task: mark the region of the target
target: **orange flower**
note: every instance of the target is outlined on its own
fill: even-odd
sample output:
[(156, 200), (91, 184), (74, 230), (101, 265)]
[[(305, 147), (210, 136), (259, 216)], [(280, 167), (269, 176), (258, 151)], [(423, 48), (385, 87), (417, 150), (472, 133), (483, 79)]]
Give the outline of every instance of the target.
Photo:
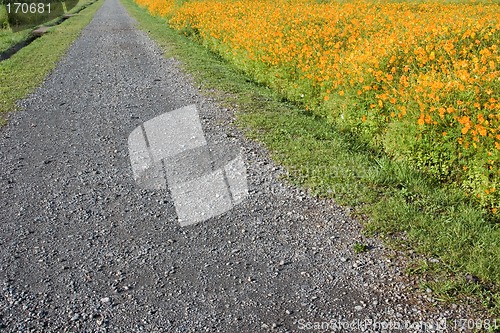
[(425, 120), (425, 115), (423, 114), (421, 114), (418, 120), (418, 125), (422, 126), (423, 124), (424, 126)]
[[(500, 18), (497, 4), (486, 2), (457, 2), (429, 1), (423, 2), (365, 1), (361, 0), (320, 3), (312, 0), (215, 0), (193, 1), (159, 0), (135, 0), (153, 14), (166, 17), (171, 28), (193, 35), (208, 48), (256, 80), (279, 92), (284, 96), (304, 104), (305, 108), (335, 121), (337, 112), (335, 103), (327, 103), (335, 91), (342, 97), (344, 124), (355, 124), (366, 121), (366, 105), (374, 116), (370, 118), (370, 131), (392, 135), (395, 131), (386, 131), (388, 124), (383, 120), (400, 123), (401, 135), (411, 138), (424, 138), (432, 143), (414, 152), (424, 156), (432, 156), (434, 147), (443, 147), (449, 156), (464, 159), (465, 163), (480, 165), (488, 151), (493, 153), (492, 159), (497, 161), (500, 148), (500, 103), (499, 66)], [(496, 163), (483, 167), (485, 180), (497, 175), (492, 181), (500, 183), (500, 166)], [(478, 181), (471, 193), (482, 193), (491, 186)], [(442, 141), (457, 140), (459, 148), (445, 147)], [(307, 98), (300, 97), (304, 91), (308, 91)], [(414, 126), (416, 116), (418, 127)]]

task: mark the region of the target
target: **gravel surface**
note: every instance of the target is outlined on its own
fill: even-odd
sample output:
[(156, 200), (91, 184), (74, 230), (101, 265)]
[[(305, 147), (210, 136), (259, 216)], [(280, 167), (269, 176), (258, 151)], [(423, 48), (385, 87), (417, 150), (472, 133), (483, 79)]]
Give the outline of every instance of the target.
[[(349, 211), (329, 201), (319, 200), (278, 180), (282, 170), (274, 164), (261, 146), (244, 138), (233, 125), (233, 113), (200, 94), (173, 59), (163, 59), (161, 51), (135, 24), (117, 0), (108, 0), (40, 89), (21, 103), (25, 111), (15, 113), (0, 133), (0, 331), (11, 332), (285, 332), (309, 331), (321, 322), (323, 326), (313, 331), (376, 332), (402, 331), (357, 323), (375, 321), (396, 324), (424, 322), (437, 323), (440, 318), (463, 318), (462, 307), (447, 309), (433, 306), (432, 293), (420, 295), (404, 277), (397, 254), (384, 249), (378, 241), (361, 237), (359, 223), (349, 217)], [(186, 228), (179, 225), (168, 190), (145, 190), (135, 185), (128, 155), (127, 138), (134, 128), (163, 113), (192, 104), (197, 105), (207, 141), (212, 144), (241, 146), (247, 169), (249, 194), (246, 201), (223, 215)], [(356, 255), (352, 249), (357, 240), (369, 244), (372, 250)], [(420, 325), (414, 325), (410, 332), (425, 331)], [(345, 327), (336, 329), (336, 321)], [(447, 331), (459, 331), (449, 325)]]

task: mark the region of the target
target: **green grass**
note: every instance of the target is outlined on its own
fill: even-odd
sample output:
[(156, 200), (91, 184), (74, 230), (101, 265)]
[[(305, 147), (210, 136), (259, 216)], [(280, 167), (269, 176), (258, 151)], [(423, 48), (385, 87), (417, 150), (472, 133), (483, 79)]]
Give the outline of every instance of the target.
[(29, 38), (32, 29), (27, 29), (20, 31), (14, 32), (9, 29), (1, 29), (0, 32), (0, 52), (3, 52), (7, 50), (14, 45)]
[(353, 249), (356, 254), (358, 254), (366, 252), (369, 250), (369, 246), (363, 243), (356, 242), (353, 246)]
[[(95, 13), (102, 3), (102, 1), (98, 1), (82, 11), (77, 15), (50, 29), (50, 31), (19, 51), (10, 58), (4, 61), (0, 62), (0, 125), (5, 124), (7, 114), (16, 110), (16, 101), (25, 97), (41, 84), (46, 75), (53, 69), (58, 61), (65, 53), (73, 41), (77, 38), (81, 31), (90, 21)], [(88, 1), (83, 1), (83, 5)]]
[[(379, 152), (370, 150), (352, 134), (344, 133), (320, 118), (307, 113), (301, 107), (288, 102), (265, 86), (255, 84), (252, 80), (216, 55), (189, 39), (168, 28), (165, 19), (152, 17), (144, 10), (138, 7), (130, 0), (122, 0), (126, 8), (138, 21), (141, 29), (148, 31), (152, 38), (167, 51), (166, 56), (174, 56), (182, 61), (186, 70), (192, 74), (208, 93), (216, 97), (224, 104), (237, 107), (238, 122), (248, 136), (265, 144), (269, 149), (274, 159), (289, 171), (288, 181), (308, 189), (315, 195), (334, 198), (339, 204), (353, 206), (359, 219), (364, 222), (366, 234), (376, 235), (397, 249), (418, 254), (409, 256), (408, 265), (408, 274), (417, 274), (423, 287), (431, 286), (436, 298), (445, 301), (461, 301), (479, 305), (484, 315), (496, 316), (500, 315), (500, 224), (486, 211), (470, 202), (459, 189), (451, 185), (444, 187), (432, 179), (418, 172), (410, 165), (394, 162)], [(421, 261), (433, 268), (422, 269)]]
[(8, 23), (8, 16), (7, 9), (5, 5), (1, 4), (0, 7), (0, 29), (4, 28), (4, 24), (6, 26)]

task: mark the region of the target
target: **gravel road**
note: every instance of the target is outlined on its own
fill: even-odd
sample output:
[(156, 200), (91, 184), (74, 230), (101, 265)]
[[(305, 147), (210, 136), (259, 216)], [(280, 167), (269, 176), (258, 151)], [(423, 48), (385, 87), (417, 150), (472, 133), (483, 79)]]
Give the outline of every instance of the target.
[[(359, 223), (348, 216), (349, 212), (330, 201), (318, 200), (280, 181), (281, 169), (272, 163), (263, 147), (244, 138), (232, 124), (234, 113), (200, 94), (175, 60), (163, 58), (162, 52), (135, 24), (117, 0), (107, 0), (58, 66), (35, 93), (20, 103), (23, 107), (0, 132), (0, 332), (294, 332), (301, 331), (378, 332), (401, 331), (382, 329), (382, 324), (415, 323), (410, 332), (424, 332), (418, 321), (438, 323), (440, 318), (460, 318), (463, 310), (433, 307), (432, 294), (415, 294), (414, 287), (405, 280), (397, 255), (383, 248), (378, 241), (361, 237)], [(166, 112), (193, 104), (197, 107), (207, 142), (221, 146), (241, 146), (248, 178), (248, 196), (244, 201), (222, 215), (197, 224), (181, 227), (168, 189), (143, 189), (135, 183), (130, 162), (127, 140), (131, 132), (143, 123)], [(356, 255), (352, 249), (356, 240), (368, 243), (372, 250)], [(458, 331), (450, 326), (446, 331)]]

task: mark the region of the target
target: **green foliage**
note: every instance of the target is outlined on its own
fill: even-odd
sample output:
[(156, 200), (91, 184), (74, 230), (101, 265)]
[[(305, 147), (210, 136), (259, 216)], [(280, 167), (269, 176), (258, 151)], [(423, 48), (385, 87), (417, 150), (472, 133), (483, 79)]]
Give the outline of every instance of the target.
[(0, 5), (0, 31), (4, 29), (8, 29), (9, 28), (8, 21), (7, 9), (6, 8), (4, 5)]
[(363, 253), (368, 251), (369, 249), (368, 245), (362, 243), (356, 242), (353, 246), (353, 248), (354, 252), (358, 254)]
[[(50, 21), (63, 15), (75, 7), (79, 0), (54, 1), (55, 0), (27, 0), (22, 2), (29, 4), (33, 3), (37, 5), (36, 13), (29, 12), (24, 12), (22, 10), (16, 11), (17, 7), (13, 4), (17, 1), (9, 0), (5, 3), (11, 3), (11, 11), (7, 16), (8, 25), (13, 31), (18, 31), (34, 27)], [(42, 12), (38, 12), (38, 5), (42, 3), (45, 4)], [(2, 6), (6, 11), (6, 6)], [(2, 12), (0, 9), (0, 19)], [(2, 22), (1, 18), (0, 22)]]
[(27, 29), (20, 31), (13, 32), (10, 28), (6, 29), (0, 30), (0, 52), (6, 51), (7, 50), (16, 44), (25, 40), (29, 38), (31, 34), (31, 29)]

